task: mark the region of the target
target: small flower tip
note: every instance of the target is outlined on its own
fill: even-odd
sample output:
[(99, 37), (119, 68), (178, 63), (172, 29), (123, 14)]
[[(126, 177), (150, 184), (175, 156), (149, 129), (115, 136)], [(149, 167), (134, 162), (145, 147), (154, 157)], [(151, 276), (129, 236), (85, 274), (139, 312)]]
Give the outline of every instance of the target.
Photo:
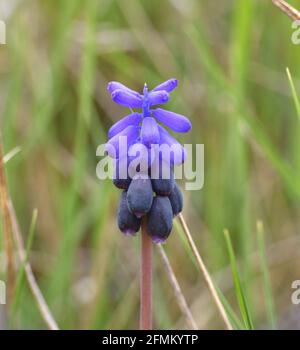
[(111, 95), (116, 89), (120, 88), (121, 84), (118, 83), (114, 81), (110, 81), (107, 85), (107, 90)]
[(151, 236), (152, 241), (156, 244), (160, 244), (165, 243), (166, 239), (167, 238), (163, 238), (159, 236)]
[(179, 81), (177, 79), (173, 78), (172, 78), (155, 87), (152, 91), (163, 91), (170, 92), (174, 90), (178, 85)]
[(148, 88), (147, 83), (144, 84), (143, 93), (145, 98), (147, 98), (148, 94)]
[(133, 231), (135, 230), (125, 229), (127, 230), (123, 230), (122, 233), (126, 236), (136, 236), (137, 232)]
[(173, 79), (170, 79), (170, 84), (175, 88), (178, 86), (179, 82), (179, 80), (175, 78), (171, 78)]

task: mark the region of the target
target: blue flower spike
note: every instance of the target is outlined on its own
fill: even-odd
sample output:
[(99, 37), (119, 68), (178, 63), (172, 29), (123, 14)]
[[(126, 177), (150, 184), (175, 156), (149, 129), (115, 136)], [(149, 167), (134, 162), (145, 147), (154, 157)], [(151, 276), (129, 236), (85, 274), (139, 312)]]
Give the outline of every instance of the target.
[[(166, 104), (170, 98), (170, 94), (178, 85), (178, 80), (173, 78), (160, 84), (153, 89), (149, 91), (146, 83), (141, 94), (119, 82), (113, 81), (108, 84), (107, 89), (115, 103), (130, 109), (131, 113), (122, 118), (111, 127), (108, 132), (108, 141), (106, 145), (107, 154), (115, 160), (115, 172), (113, 180), (116, 187), (123, 190), (119, 206), (118, 217), (118, 226), (125, 235), (134, 235), (140, 228), (142, 218), (146, 217), (146, 230), (154, 243), (164, 243), (171, 233), (173, 218), (181, 212), (183, 207), (183, 199), (181, 191), (174, 178), (173, 167), (183, 163), (186, 158), (186, 152), (183, 146), (166, 130), (165, 126), (175, 132), (186, 133), (191, 130), (192, 125), (188, 118), (183, 115), (155, 106)], [(138, 157), (146, 160), (146, 170), (131, 165)], [(125, 177), (119, 176), (118, 171), (122, 164), (125, 164)], [(162, 147), (171, 147), (171, 152), (166, 156)], [(162, 176), (164, 167), (167, 167), (168, 177)], [(126, 141), (125, 147), (121, 142), (125, 137)], [(159, 150), (155, 152), (155, 146), (159, 146)]]

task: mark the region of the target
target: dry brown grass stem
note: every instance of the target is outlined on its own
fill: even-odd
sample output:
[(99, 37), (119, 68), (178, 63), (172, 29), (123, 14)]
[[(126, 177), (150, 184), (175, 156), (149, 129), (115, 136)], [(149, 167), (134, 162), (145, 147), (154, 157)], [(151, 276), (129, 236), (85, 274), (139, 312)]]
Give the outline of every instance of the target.
[(9, 213), (8, 200), (8, 194), (5, 174), (4, 161), (4, 154), (3, 152), (1, 134), (0, 136), (0, 202), (3, 224), (4, 245), (7, 264), (7, 299), (8, 305), (10, 305), (13, 297), (15, 284), (15, 271), (14, 256), (13, 241), (12, 226)]
[(197, 262), (199, 268), (203, 275), (205, 281), (213, 299), (220, 314), (224, 322), (227, 329), (232, 330), (233, 328), (229, 320), (223, 305), (218, 295), (217, 291), (215, 287), (208, 271), (198, 250), (192, 236), (190, 231), (182, 214), (179, 214), (179, 219), (183, 228), (185, 234), (192, 252)]
[(278, 8), (292, 19), (295, 20), (300, 20), (300, 12), (293, 7), (285, 1), (283, 0), (272, 0), (272, 1)]
[(58, 330), (57, 324), (53, 317), (47, 304), (39, 288), (35, 278), (30, 264), (26, 258), (26, 253), (22, 236), (14, 208), (11, 199), (10, 199), (5, 175), (3, 149), (2, 146), (1, 134), (0, 136), (0, 197), (3, 221), (3, 226), (5, 249), (7, 260), (7, 276), (8, 302), (11, 303), (14, 294), (15, 278), (14, 253), (14, 242), (15, 242), (19, 259), (22, 265), (24, 263), (24, 271), (31, 291), (37, 304), (42, 317), (50, 330)]
[(12, 203), (9, 199), (9, 210), (10, 216), (12, 223), (14, 238), (16, 243), (17, 251), (20, 261), (24, 265), (24, 269), (27, 281), (30, 289), (33, 295), (39, 309), (41, 315), (50, 330), (59, 330), (58, 326), (47, 304), (39, 287), (35, 278), (30, 264), (26, 258), (26, 252), (22, 236), (14, 208)]
[(176, 299), (181, 310), (181, 311), (185, 317), (188, 324), (191, 329), (196, 330), (198, 329), (196, 322), (193, 316), (185, 298), (182, 291), (178, 281), (173, 270), (169, 260), (164, 249), (162, 245), (158, 245), (159, 252), (162, 258), (164, 266), (165, 266), (170, 282), (173, 286)]

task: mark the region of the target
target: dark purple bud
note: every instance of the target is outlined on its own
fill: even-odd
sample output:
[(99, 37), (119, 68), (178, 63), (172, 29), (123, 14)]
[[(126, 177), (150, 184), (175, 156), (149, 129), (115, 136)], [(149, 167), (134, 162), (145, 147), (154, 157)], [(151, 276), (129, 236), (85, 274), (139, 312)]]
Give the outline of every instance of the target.
[(155, 118), (160, 122), (164, 124), (174, 131), (177, 132), (183, 133), (187, 132), (191, 130), (192, 125), (188, 118), (180, 114), (179, 114), (159, 108), (158, 109), (152, 110), (152, 113)]
[(159, 104), (164, 104), (168, 102), (169, 98), (169, 94), (165, 91), (157, 91), (153, 92), (150, 92), (148, 96), (149, 101), (149, 105), (151, 106)]
[(115, 159), (114, 161), (114, 165), (113, 182), (116, 187), (120, 189), (127, 190), (128, 190), (131, 180), (131, 179), (128, 173), (128, 158), (126, 163), (125, 161), (127, 160), (122, 158), (123, 159)]
[(152, 203), (153, 199), (153, 193), (151, 181), (149, 177), (145, 174), (146, 175), (138, 175), (133, 178), (128, 189), (127, 198), (128, 209), (138, 217), (141, 217), (148, 212), (151, 208)]
[(126, 179), (121, 179), (115, 178), (113, 179), (113, 183), (117, 188), (121, 189), (126, 190), (128, 189), (131, 182), (131, 179), (129, 177)]
[(123, 190), (121, 197), (119, 205), (118, 214), (118, 226), (121, 231), (126, 235), (133, 235), (139, 231), (141, 223), (141, 220), (134, 215), (134, 214), (129, 211), (127, 204), (127, 192)]
[(111, 95), (114, 102), (123, 106), (133, 108), (141, 108), (143, 104), (143, 100), (141, 97), (137, 96), (126, 90), (117, 89)]
[(176, 182), (175, 183), (174, 187), (168, 198), (169, 198), (172, 208), (174, 217), (176, 216), (182, 211), (183, 207), (183, 197), (180, 188)]
[(147, 215), (147, 232), (155, 243), (163, 243), (167, 239), (171, 232), (173, 223), (173, 214), (171, 205), (168, 197), (157, 196), (153, 199), (153, 203), (150, 211)]
[(138, 113), (133, 113), (131, 114), (126, 116), (114, 124), (109, 130), (108, 134), (108, 138), (110, 139), (122, 131), (127, 127), (131, 125), (136, 126), (138, 126), (142, 118), (142, 114)]
[(141, 129), (141, 142), (146, 146), (151, 148), (151, 144), (158, 144), (159, 142), (160, 136), (157, 123), (155, 119), (151, 117), (147, 117), (143, 119), (143, 121)]
[(168, 196), (171, 192), (173, 188), (174, 184), (174, 178), (169, 178), (171, 179), (153, 179), (152, 182), (153, 189), (156, 194), (163, 196)]
[(170, 79), (155, 87), (152, 91), (159, 91), (163, 90), (169, 92), (173, 91), (178, 85), (178, 80), (176, 79)]
[(150, 169), (150, 176), (151, 178), (153, 191), (158, 195), (164, 196), (168, 196), (170, 194), (174, 187), (174, 181), (175, 183), (173, 170), (170, 168), (170, 164), (165, 163), (164, 161), (160, 160), (159, 162), (155, 161), (152, 165)]

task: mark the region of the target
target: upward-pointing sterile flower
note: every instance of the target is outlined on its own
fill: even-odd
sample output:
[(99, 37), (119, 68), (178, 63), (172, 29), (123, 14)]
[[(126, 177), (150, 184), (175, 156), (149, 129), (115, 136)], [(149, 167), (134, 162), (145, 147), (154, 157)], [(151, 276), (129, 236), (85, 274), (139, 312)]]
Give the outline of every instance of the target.
[[(118, 171), (115, 172), (114, 185), (124, 190), (118, 212), (118, 224), (121, 231), (128, 235), (133, 235), (139, 230), (142, 216), (147, 215), (147, 224), (146, 231), (155, 243), (160, 243), (166, 240), (172, 230), (172, 217), (178, 215), (182, 208), (182, 195), (179, 188), (174, 179), (173, 166), (184, 162), (186, 153), (181, 144), (166, 130), (164, 125), (175, 132), (184, 133), (189, 132), (192, 126), (188, 118), (180, 114), (172, 112), (155, 106), (169, 102), (170, 94), (178, 85), (178, 79), (170, 79), (149, 91), (146, 83), (141, 94), (118, 82), (110, 82), (107, 88), (114, 102), (120, 105), (131, 109), (131, 113), (114, 124), (108, 131), (108, 140), (106, 147), (108, 155), (115, 159), (115, 169), (119, 170), (126, 159), (126, 175), (124, 179), (117, 176)], [(140, 154), (146, 147), (146, 170), (142, 175), (138, 173), (131, 175), (127, 163), (127, 159), (134, 159), (134, 151), (138, 150)], [(157, 157), (158, 163), (153, 167), (152, 151), (152, 145), (165, 146), (173, 151), (167, 155), (169, 159), (165, 159), (164, 153), (154, 153), (154, 158)], [(126, 138), (126, 149), (119, 144), (122, 137)], [(166, 168), (169, 172), (167, 178), (163, 173)]]
[[(143, 95), (118, 82), (109, 82), (107, 89), (111, 95), (113, 102), (132, 109), (141, 109), (141, 112), (133, 112), (123, 118), (112, 126), (107, 134), (109, 139), (107, 147), (108, 153), (113, 157), (118, 158), (119, 151), (117, 141), (120, 136), (126, 136), (128, 139), (128, 147), (135, 143), (140, 142), (149, 148), (154, 144), (161, 144), (165, 143), (172, 147), (173, 144), (180, 145), (158, 122), (163, 124), (173, 131), (181, 133), (188, 132), (191, 128), (191, 123), (188, 118), (180, 114), (176, 113), (160, 108), (153, 108), (154, 106), (167, 103), (170, 97), (169, 93), (173, 91), (178, 85), (178, 79), (170, 79), (149, 91), (146, 83), (144, 86)], [(185, 158), (185, 152), (183, 148), (178, 147), (175, 156), (176, 164), (182, 163)], [(114, 155), (110, 151), (112, 145), (116, 151)]]

